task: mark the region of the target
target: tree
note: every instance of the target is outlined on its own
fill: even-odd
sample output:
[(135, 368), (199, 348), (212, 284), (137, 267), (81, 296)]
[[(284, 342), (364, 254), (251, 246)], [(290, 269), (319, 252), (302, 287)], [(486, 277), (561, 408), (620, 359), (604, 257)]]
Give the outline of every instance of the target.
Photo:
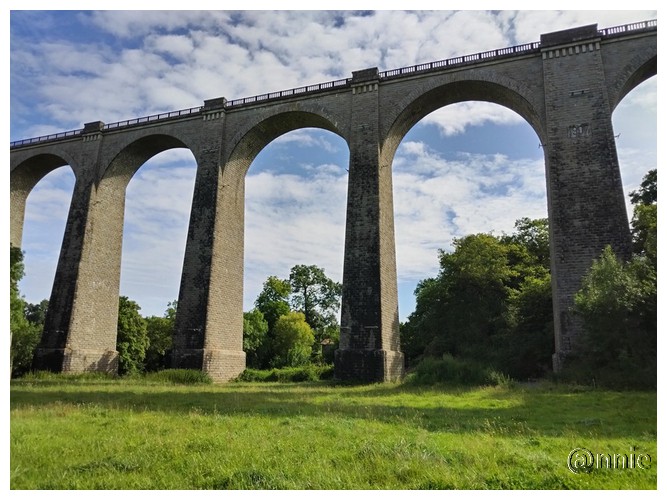
[(119, 355), (119, 373), (124, 374), (130, 374), (137, 373), (143, 370), (143, 365), (149, 343), (146, 321), (139, 313), (140, 308), (138, 304), (124, 296), (120, 296), (119, 301), (118, 327), (117, 334), (117, 348)]
[(172, 347), (176, 313), (177, 309), (177, 300), (168, 303), (166, 311), (162, 317), (153, 316), (145, 318), (148, 340), (148, 346), (146, 350), (146, 355), (144, 363), (146, 371), (156, 371), (169, 368), (171, 364), (170, 356)]
[(38, 317), (33, 323), (26, 318), (26, 311), (33, 306), (26, 303), (19, 293), (18, 282), (24, 277), (23, 252), (18, 248), (10, 245), (10, 368), (12, 377), (17, 377), (27, 373), (31, 367), (34, 350), (38, 343), (43, 329), (43, 320), (40, 322)]
[(255, 302), (256, 309), (260, 311), (263, 315), (268, 324), (269, 331), (272, 331), (275, 324), (279, 317), (290, 312), (289, 297), (291, 291), (291, 287), (288, 280), (282, 280), (275, 276), (269, 276), (263, 285), (263, 287)]
[(630, 193), (630, 200), (633, 205), (649, 205), (657, 203), (657, 169), (652, 169), (646, 173), (640, 185), (639, 189)]
[(655, 268), (657, 264), (657, 170), (654, 169), (649, 171), (644, 177), (639, 189), (630, 193), (630, 199), (634, 206), (633, 211), (632, 225), (633, 243), (633, 249), (636, 254), (646, 256), (652, 263)]
[(297, 366), (305, 364), (309, 361), (315, 339), (311, 328), (305, 320), (305, 314), (298, 312), (292, 312), (280, 317), (276, 323), (274, 329), (275, 336), (274, 343), (274, 359), (272, 364), (276, 367), (287, 366)]
[(323, 269), (313, 265), (295, 265), (290, 272), (289, 281), (292, 291), (291, 300), (293, 309), (302, 312), (306, 321), (313, 330), (318, 344), (325, 339), (337, 340), (338, 325), (337, 314), (340, 308), (340, 302), (342, 294), (342, 285), (327, 277)]
[(40, 303), (34, 304), (26, 303), (25, 308), (25, 318), (31, 323), (40, 325), (44, 325), (49, 303), (48, 299), (43, 299)]
[(252, 368), (261, 368), (262, 364), (262, 348), (267, 341), (267, 334), (269, 330), (268, 323), (264, 318), (263, 313), (256, 308), (249, 312), (244, 312), (243, 331), (243, 348), (246, 354), (247, 365)]
[(445, 354), (484, 363), (517, 379), (542, 375), (549, 365), (553, 346), (551, 291), (549, 265), (548, 222), (544, 219), (533, 220), (524, 218), (517, 221), (515, 233), (501, 237), (483, 233), (470, 235), (454, 240), (452, 252), (439, 250), (440, 270), (438, 277), (422, 280), (415, 291), (416, 309), (401, 327), (401, 344), (408, 366), (413, 366), (425, 357), (441, 357)]
[(24, 311), (25, 323), (12, 336), (12, 376), (18, 377), (30, 371), (35, 350), (40, 340), (44, 327), (45, 319), (48, 307), (48, 300), (44, 299), (39, 304), (33, 304), (24, 302)]
[(15, 247), (10, 244), (10, 335), (13, 335), (27, 323), (24, 314), (25, 302), (19, 294), (18, 283), (24, 275), (23, 253), (20, 248)]
[(593, 264), (588, 274), (584, 277), (582, 287), (575, 296), (576, 313), (583, 319), (584, 331), (577, 352), (572, 355), (567, 367), (570, 372), (614, 386), (655, 387), (657, 368), (657, 274), (648, 259), (636, 256), (628, 263), (621, 262), (614, 254), (611, 247), (607, 246), (600, 257)]

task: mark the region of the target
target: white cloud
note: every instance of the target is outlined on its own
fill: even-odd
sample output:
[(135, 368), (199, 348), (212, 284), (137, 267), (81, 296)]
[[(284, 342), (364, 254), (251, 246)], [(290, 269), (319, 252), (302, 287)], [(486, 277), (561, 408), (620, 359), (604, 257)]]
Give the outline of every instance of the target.
[(472, 126), (479, 126), (487, 123), (491, 123), (503, 125), (514, 125), (525, 121), (521, 116), (509, 109), (492, 103), (482, 102), (463, 102), (444, 107), (431, 113), (420, 122), (424, 124), (433, 124), (437, 126), (443, 135), (450, 136), (463, 133)]

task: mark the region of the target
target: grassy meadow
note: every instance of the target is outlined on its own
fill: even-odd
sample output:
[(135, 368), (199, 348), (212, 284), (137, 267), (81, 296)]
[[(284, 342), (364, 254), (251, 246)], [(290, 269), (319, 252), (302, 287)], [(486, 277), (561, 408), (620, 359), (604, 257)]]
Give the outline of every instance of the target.
[[(11, 381), (10, 485), (12, 489), (599, 489), (655, 489), (657, 485), (657, 405), (655, 392), (618, 392), (556, 385), (549, 383), (487, 387), (417, 387), (409, 384), (337, 385), (332, 382), (281, 383), (240, 382), (217, 385), (206, 384), (180, 385), (159, 381), (52, 377)], [(589, 473), (572, 474), (566, 464), (572, 449), (585, 447), (595, 453), (643, 453), (652, 456), (651, 468), (594, 469)]]

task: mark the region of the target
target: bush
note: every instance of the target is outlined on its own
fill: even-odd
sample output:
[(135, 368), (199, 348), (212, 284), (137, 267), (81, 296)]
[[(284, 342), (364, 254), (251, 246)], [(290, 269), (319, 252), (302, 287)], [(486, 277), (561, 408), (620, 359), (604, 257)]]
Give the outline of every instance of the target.
[(408, 377), (407, 382), (417, 385), (449, 384), (454, 385), (499, 385), (506, 386), (512, 383), (510, 377), (491, 368), (470, 360), (456, 359), (448, 353), (439, 358), (424, 358), (417, 366), (412, 374)]
[(297, 367), (275, 368), (271, 370), (266, 370), (246, 369), (237, 379), (237, 381), (252, 382), (297, 382), (327, 380), (333, 378), (333, 365), (311, 365)]

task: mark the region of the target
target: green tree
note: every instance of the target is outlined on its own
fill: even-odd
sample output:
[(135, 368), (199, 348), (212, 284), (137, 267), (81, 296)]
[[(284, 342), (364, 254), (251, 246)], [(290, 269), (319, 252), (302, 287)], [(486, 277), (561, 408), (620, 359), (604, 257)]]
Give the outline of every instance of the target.
[(567, 368), (577, 376), (583, 376), (589, 381), (594, 378), (611, 386), (626, 386), (655, 387), (657, 368), (657, 276), (655, 270), (647, 259), (637, 256), (627, 263), (621, 262), (608, 245), (583, 280), (582, 288), (575, 296), (576, 311), (583, 320), (584, 332), (576, 353), (572, 355)]
[(177, 307), (177, 300), (168, 303), (166, 311), (162, 317), (152, 316), (145, 318), (148, 341), (144, 363), (146, 371), (156, 371), (169, 368), (171, 364), (170, 356), (173, 342), (173, 337)]
[(657, 203), (657, 169), (652, 169), (646, 173), (638, 189), (630, 193), (630, 200), (633, 205), (649, 205)]
[(243, 348), (246, 353), (246, 361), (248, 366), (252, 368), (262, 368), (262, 348), (268, 340), (267, 335), (269, 330), (268, 323), (264, 318), (263, 313), (256, 308), (249, 312), (244, 312), (243, 331)]
[(131, 374), (141, 372), (144, 367), (144, 361), (149, 343), (146, 321), (139, 313), (140, 309), (138, 304), (124, 296), (120, 296), (119, 301), (118, 327), (117, 334), (117, 348), (119, 355), (119, 373), (124, 374)]
[(523, 218), (517, 221), (514, 234), (499, 237), (489, 234), (473, 234), (454, 240), (452, 252), (439, 251), (440, 271), (439, 276), (421, 281), (415, 290), (416, 309), (401, 327), (401, 344), (408, 366), (413, 366), (425, 357), (441, 357), (445, 354), (480, 362), (517, 378), (539, 376), (549, 367), (553, 344), (551, 292), (549, 262), (548, 224), (545, 219), (532, 220)]
[(299, 366), (307, 363), (310, 359), (313, 344), (315, 339), (311, 328), (305, 320), (305, 314), (298, 312), (292, 312), (280, 317), (276, 323), (274, 329), (275, 336), (274, 343), (274, 359), (272, 364), (276, 367), (291, 366)]
[(342, 285), (329, 278), (323, 269), (313, 265), (295, 265), (290, 272), (289, 281), (292, 291), (291, 300), (293, 309), (303, 313), (306, 321), (313, 330), (318, 345), (325, 339), (337, 341), (339, 327), (337, 319), (342, 293)]
[(40, 325), (44, 325), (48, 308), (49, 302), (47, 299), (43, 299), (42, 301), (36, 304), (26, 303), (25, 308), (25, 319), (34, 324)]
[(27, 373), (31, 367), (34, 350), (39, 342), (43, 327), (43, 319), (36, 317), (30, 322), (26, 317), (26, 311), (31, 310), (36, 306), (29, 304), (20, 296), (18, 282), (24, 277), (23, 252), (18, 248), (10, 245), (10, 367), (12, 376), (17, 377)]
[(644, 177), (639, 189), (630, 193), (630, 199), (634, 206), (632, 219), (633, 249), (636, 254), (646, 256), (651, 262), (654, 268), (657, 266), (657, 170), (654, 169), (649, 171)]
[(19, 330), (25, 326), (27, 322), (24, 314), (25, 306), (25, 302), (19, 293), (18, 282), (23, 278), (24, 274), (23, 253), (20, 248), (15, 247), (10, 244), (10, 335), (14, 335)]
[(289, 281), (280, 279), (275, 276), (269, 276), (263, 285), (263, 287), (255, 302), (255, 306), (263, 315), (268, 324), (269, 330), (271, 332), (278, 318), (290, 312), (289, 298), (291, 291), (291, 287)]

